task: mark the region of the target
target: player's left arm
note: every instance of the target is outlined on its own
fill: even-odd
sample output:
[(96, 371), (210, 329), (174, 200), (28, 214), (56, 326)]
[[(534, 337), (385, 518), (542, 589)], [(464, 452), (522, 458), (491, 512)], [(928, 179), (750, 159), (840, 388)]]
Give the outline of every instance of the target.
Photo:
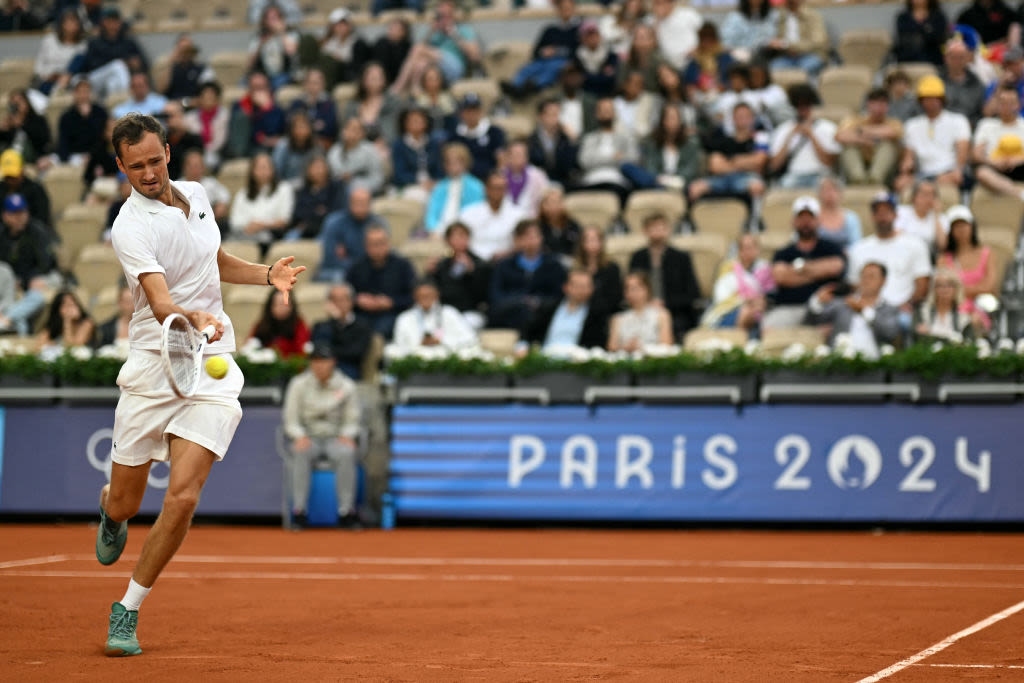
[(251, 263), (227, 253), (221, 248), (218, 252), (218, 265), (221, 281), (236, 284), (270, 285), (285, 293), (286, 301), (288, 293), (296, 283), (298, 275), (306, 270), (305, 266), (292, 267), (291, 263), (295, 260), (292, 256), (282, 258), (270, 265)]

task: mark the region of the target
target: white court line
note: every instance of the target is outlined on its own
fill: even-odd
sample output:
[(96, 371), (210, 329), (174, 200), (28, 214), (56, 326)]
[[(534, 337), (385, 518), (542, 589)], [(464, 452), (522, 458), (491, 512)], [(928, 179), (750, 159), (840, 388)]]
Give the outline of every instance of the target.
[[(471, 557), (402, 557), (356, 556), (347, 557), (208, 555), (183, 555), (175, 555), (175, 563), (222, 564), (251, 564), (314, 565), (318, 564), (407, 566), (518, 566), (623, 567), (627, 568), (650, 567), (678, 568), (689, 567), (728, 568), (824, 569), (847, 570), (909, 570), (962, 571), (999, 571), (1022, 572), (1024, 568), (1022, 564), (921, 563), (875, 562), (863, 562), (740, 560), (687, 560), (588, 558), (493, 558)], [(73, 560), (93, 561), (95, 556), (88, 554), (66, 556)], [(124, 559), (135, 560), (138, 555), (123, 555)]]
[[(617, 576), (585, 575), (448, 574), (398, 573), (378, 573), (235, 571), (196, 572), (171, 570), (161, 574), (161, 578), (174, 579), (284, 580), (290, 582), (304, 580), (359, 581), (525, 582), (651, 584), (735, 584), (758, 585), (872, 587), (1021, 590), (1024, 585), (993, 582), (960, 583), (956, 582), (886, 581), (784, 577), (660, 576), (626, 575)], [(7, 570), (0, 573), (0, 579), (7, 577), (64, 578), (124, 578), (128, 573), (114, 573), (103, 570)]]
[(1021, 601), (970, 626), (917, 653), (857, 682), (860, 683), (874, 683), (890, 676), (924, 659), (945, 649), (958, 641), (990, 626), (1019, 612), (1024, 609), (1024, 601)]
[(73, 558), (69, 555), (52, 555), (48, 556), (0, 562), (0, 570), (16, 567), (50, 564), (66, 561)]
[(1024, 669), (1024, 666), (1020, 665), (988, 664), (916, 664), (913, 666), (925, 666), (937, 668), (956, 668), (979, 669)]

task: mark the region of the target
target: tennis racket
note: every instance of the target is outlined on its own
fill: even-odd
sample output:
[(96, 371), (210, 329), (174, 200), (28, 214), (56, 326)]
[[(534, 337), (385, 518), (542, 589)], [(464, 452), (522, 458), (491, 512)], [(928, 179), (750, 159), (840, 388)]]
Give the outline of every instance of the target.
[(215, 334), (215, 327), (211, 324), (199, 333), (182, 314), (173, 313), (166, 317), (162, 326), (161, 355), (164, 373), (173, 391), (178, 397), (185, 398), (192, 396), (197, 389), (202, 368), (202, 360), (203, 348)]

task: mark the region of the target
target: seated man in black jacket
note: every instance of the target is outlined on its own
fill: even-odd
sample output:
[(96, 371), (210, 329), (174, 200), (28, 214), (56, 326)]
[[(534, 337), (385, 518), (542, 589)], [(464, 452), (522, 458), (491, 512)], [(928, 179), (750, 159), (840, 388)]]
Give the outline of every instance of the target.
[(331, 287), (328, 293), (325, 307), (329, 317), (325, 320), (316, 322), (313, 327), (311, 337), (313, 344), (326, 343), (331, 347), (339, 370), (351, 378), (357, 380), (361, 378), (361, 364), (370, 346), (373, 332), (369, 325), (355, 316), (353, 310), (354, 291), (348, 283), (340, 283)]
[(428, 274), (437, 285), (442, 303), (453, 307), (463, 314), (473, 327), (478, 330), (484, 326), (485, 320), (484, 316), (489, 292), (491, 272), (490, 265), (469, 249), (471, 233), (469, 229), (464, 223), (454, 222), (445, 230), (445, 240), (451, 251), (451, 255), (435, 264)]
[(629, 265), (629, 271), (643, 271), (648, 274), (655, 300), (660, 301), (672, 316), (674, 336), (680, 340), (689, 329), (694, 327), (698, 319), (694, 306), (700, 295), (693, 265), (689, 254), (671, 247), (668, 243), (670, 232), (668, 219), (663, 213), (653, 213), (643, 221), (644, 231), (648, 240), (648, 246), (632, 254)]
[(529, 328), (541, 308), (558, 300), (566, 277), (565, 270), (556, 257), (543, 252), (543, 237), (537, 219), (525, 219), (517, 225), (514, 232), (515, 253), (499, 262), (495, 268), (491, 283), (490, 327), (518, 329), (522, 333)]
[(588, 271), (580, 269), (572, 269), (563, 288), (565, 297), (559, 302), (551, 302), (542, 306), (525, 332), (523, 342), (542, 344), (543, 351), (555, 351), (573, 346), (587, 348), (602, 347), (608, 339), (608, 314), (591, 308), (590, 301), (594, 291), (593, 279)]
[(414, 269), (409, 261), (392, 250), (388, 233), (385, 228), (375, 225), (367, 228), (364, 234), (365, 244), (365, 256), (354, 263), (347, 275), (348, 281), (356, 291), (355, 304), (357, 316), (367, 322), (374, 330), (390, 340), (397, 315), (411, 307), (413, 302), (412, 292), (415, 280)]

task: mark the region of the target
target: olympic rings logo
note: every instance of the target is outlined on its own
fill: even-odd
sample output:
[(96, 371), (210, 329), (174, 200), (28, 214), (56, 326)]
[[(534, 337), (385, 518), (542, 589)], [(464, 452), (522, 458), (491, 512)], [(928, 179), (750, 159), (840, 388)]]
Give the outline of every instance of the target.
[[(90, 466), (103, 473), (109, 483), (112, 466), (113, 428), (103, 428), (94, 432), (89, 438), (86, 445), (86, 456)], [(148, 486), (157, 489), (167, 489), (169, 481), (169, 461), (157, 461), (152, 464), (148, 477)], [(158, 476), (157, 468), (161, 466), (166, 470), (162, 476)], [(105, 442), (110, 442), (110, 446), (101, 452), (100, 447)], [(102, 457), (98, 454), (102, 452)]]

